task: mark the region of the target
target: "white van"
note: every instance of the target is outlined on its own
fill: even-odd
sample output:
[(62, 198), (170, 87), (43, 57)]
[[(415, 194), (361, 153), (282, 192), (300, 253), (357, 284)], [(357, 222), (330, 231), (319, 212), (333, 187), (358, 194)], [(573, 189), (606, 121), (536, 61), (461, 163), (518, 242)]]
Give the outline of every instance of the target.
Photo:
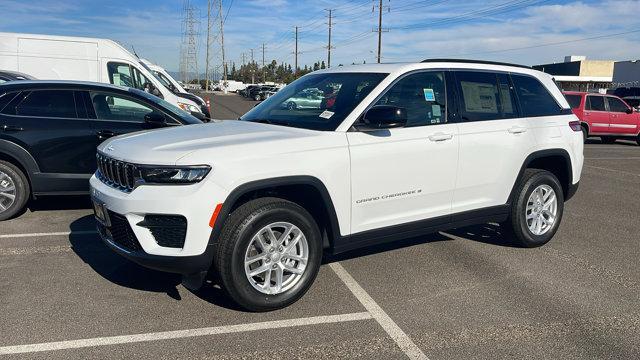
[(206, 121), (210, 116), (210, 111), (204, 99), (194, 94), (190, 93), (162, 67), (153, 63), (146, 59), (140, 57), (140, 64), (153, 74), (160, 83), (171, 91), (175, 95), (181, 98), (189, 99), (197, 104), (205, 117), (200, 119)]
[(141, 89), (156, 95), (188, 112), (201, 112), (200, 108), (193, 101), (178, 97), (165, 87), (146, 69), (141, 65), (137, 57), (115, 42), (108, 39), (45, 35), (0, 32), (0, 69), (23, 72), (43, 80), (75, 80), (101, 82)]

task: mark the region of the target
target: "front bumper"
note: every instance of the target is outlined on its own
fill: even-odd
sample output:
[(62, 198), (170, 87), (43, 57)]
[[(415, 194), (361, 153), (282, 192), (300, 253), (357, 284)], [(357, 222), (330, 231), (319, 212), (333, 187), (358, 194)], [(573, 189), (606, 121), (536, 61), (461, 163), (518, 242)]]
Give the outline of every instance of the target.
[[(102, 205), (110, 212), (118, 216), (121, 227), (125, 227), (134, 246), (123, 246), (122, 241), (114, 241), (110, 228), (98, 223), (98, 230), (104, 242), (115, 252), (143, 266), (162, 271), (187, 275), (209, 270), (213, 256), (213, 245), (210, 245), (211, 228), (209, 222), (216, 205), (223, 202), (225, 191), (213, 183), (205, 181), (197, 184), (184, 186), (141, 186), (128, 193), (112, 188), (93, 176), (90, 181), (92, 198)], [(140, 225), (146, 215), (183, 215), (187, 220), (187, 227), (183, 248), (165, 247), (159, 245), (149, 228)]]
[(97, 223), (98, 231), (104, 243), (113, 251), (127, 259), (145, 267), (160, 271), (185, 275), (190, 275), (208, 271), (212, 263), (214, 251), (214, 245), (207, 245), (206, 249), (201, 255), (187, 256), (165, 256), (148, 254), (142, 250), (134, 251), (127, 250), (119, 246), (111, 239), (106, 235), (102, 224)]

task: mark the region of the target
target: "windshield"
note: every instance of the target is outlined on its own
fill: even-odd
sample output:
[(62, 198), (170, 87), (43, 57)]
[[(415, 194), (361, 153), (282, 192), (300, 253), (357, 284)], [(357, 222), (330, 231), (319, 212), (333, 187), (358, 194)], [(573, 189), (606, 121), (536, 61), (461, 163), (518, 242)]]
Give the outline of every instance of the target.
[(305, 76), (297, 80), (276, 93), (244, 115), (240, 120), (266, 123), (324, 131), (334, 131), (338, 126), (353, 110), (388, 74), (378, 73), (341, 73), (327, 73)]

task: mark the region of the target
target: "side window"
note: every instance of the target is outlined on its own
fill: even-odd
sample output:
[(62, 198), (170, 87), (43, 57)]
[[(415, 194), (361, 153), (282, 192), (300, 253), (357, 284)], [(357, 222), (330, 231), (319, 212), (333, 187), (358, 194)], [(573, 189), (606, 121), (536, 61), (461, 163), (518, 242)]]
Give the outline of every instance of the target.
[(587, 101), (586, 108), (587, 110), (596, 111), (606, 111), (604, 97), (602, 96), (594, 95), (591, 95), (587, 96)]
[(523, 116), (528, 117), (547, 116), (560, 115), (562, 109), (555, 99), (541, 82), (533, 77), (513, 74), (511, 75), (518, 98)]
[(444, 72), (438, 71), (432, 72), (420, 72), (408, 75), (400, 80), (389, 89), (378, 101), (375, 105), (391, 105), (403, 108), (407, 111), (407, 127), (446, 123), (446, 96), (445, 77)]
[(578, 109), (580, 106), (581, 100), (581, 96), (579, 95), (574, 95), (566, 94), (565, 97), (567, 100), (569, 104), (572, 109)]
[(108, 69), (109, 79), (112, 84), (120, 86), (135, 87), (135, 83), (131, 69), (130, 64), (123, 63), (109, 62), (107, 66)]
[(109, 93), (95, 92), (91, 92), (91, 100), (98, 120), (121, 121), (138, 122), (143, 123), (146, 115), (154, 111), (153, 109), (137, 100), (119, 95)]
[(456, 71), (456, 79), (458, 84), (461, 101), (461, 114), (464, 121), (475, 121), (492, 120), (517, 117), (517, 112), (515, 104), (513, 92), (507, 75), (502, 73), (499, 78), (496, 73), (469, 71)]
[(136, 88), (149, 92), (151, 91), (148, 87), (152, 84), (148, 79), (148, 78), (143, 75), (138, 69), (134, 67), (133, 69), (135, 81), (136, 83)]
[(18, 93), (16, 92), (12, 92), (10, 93), (1, 93), (0, 96), (0, 112), (5, 113), (4, 108), (15, 98)]
[(607, 97), (607, 99), (609, 106), (609, 110), (612, 112), (618, 112), (623, 113), (627, 111), (628, 107), (623, 102), (623, 101), (617, 98), (611, 97)]
[(69, 90), (36, 90), (26, 94), (18, 104), (10, 109), (6, 109), (8, 114), (23, 116), (52, 117), (57, 118), (77, 118), (76, 107), (75, 105), (74, 92)]

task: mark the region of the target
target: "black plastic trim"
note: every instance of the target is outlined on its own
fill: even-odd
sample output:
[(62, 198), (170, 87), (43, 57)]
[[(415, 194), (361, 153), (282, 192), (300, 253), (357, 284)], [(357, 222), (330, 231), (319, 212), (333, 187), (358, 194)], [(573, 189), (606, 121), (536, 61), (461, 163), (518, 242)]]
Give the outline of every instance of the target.
[(503, 205), (449, 215), (406, 223), (358, 233), (336, 239), (331, 250), (331, 254), (337, 254), (361, 248), (429, 234), (439, 231), (460, 227), (491, 222), (500, 222), (505, 221), (508, 217), (510, 205)]
[[(568, 194), (571, 192), (566, 190), (569, 189), (573, 184), (573, 177), (572, 164), (570, 156), (566, 150), (557, 148), (559, 149), (549, 149), (537, 151), (527, 156), (523, 163), (513, 186), (508, 199), (508, 204), (512, 203), (515, 196), (516, 189), (521, 180), (525, 170), (534, 160), (541, 158), (552, 156), (561, 156), (565, 159), (567, 168), (567, 184), (562, 184), (565, 195), (565, 201), (569, 199), (573, 194)], [(565, 190), (565, 186), (568, 186)]]

